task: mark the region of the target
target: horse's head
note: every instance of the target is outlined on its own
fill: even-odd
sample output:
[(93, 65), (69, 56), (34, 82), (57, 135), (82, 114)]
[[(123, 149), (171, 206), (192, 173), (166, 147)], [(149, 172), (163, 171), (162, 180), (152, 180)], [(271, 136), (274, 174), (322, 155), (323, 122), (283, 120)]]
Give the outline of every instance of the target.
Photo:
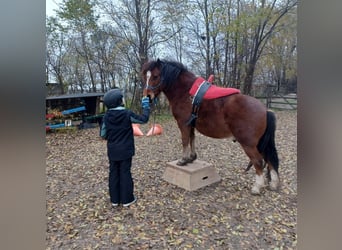
[(158, 96), (162, 90), (162, 74), (161, 76), (162, 68), (162, 63), (163, 62), (158, 59), (157, 61), (152, 61), (148, 62), (143, 65), (141, 73), (142, 79), (144, 85), (144, 89), (143, 93), (145, 97), (146, 96), (149, 95), (152, 99)]
[(187, 69), (180, 63), (171, 61), (161, 60), (157, 59), (156, 61), (152, 61), (148, 62), (143, 65), (141, 73), (143, 82), (145, 87), (144, 91), (144, 95), (150, 95), (152, 99), (157, 96), (162, 92), (170, 91), (172, 85), (178, 81), (179, 77), (182, 72), (187, 72)]

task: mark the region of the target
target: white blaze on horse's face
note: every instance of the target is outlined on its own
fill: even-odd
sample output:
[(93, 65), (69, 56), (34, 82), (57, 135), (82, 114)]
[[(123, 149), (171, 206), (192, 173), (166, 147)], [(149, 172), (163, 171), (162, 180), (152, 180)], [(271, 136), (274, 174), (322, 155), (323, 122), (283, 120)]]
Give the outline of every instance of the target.
[(146, 88), (147, 90), (149, 86), (149, 82), (151, 75), (151, 71), (147, 71), (146, 74), (147, 79), (146, 82)]
[[(147, 78), (146, 83), (146, 89), (148, 92), (149, 88), (149, 83), (151, 75), (151, 71), (147, 71), (146, 74), (146, 80)], [(152, 90), (152, 93), (150, 95), (152, 99), (154, 98), (154, 94)]]

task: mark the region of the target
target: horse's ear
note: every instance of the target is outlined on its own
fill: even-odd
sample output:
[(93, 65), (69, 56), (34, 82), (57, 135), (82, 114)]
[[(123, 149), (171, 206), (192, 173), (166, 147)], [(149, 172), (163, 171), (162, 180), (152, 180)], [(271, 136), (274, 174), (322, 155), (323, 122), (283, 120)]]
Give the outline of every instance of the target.
[(156, 65), (159, 66), (161, 65), (162, 61), (158, 58), (156, 62)]

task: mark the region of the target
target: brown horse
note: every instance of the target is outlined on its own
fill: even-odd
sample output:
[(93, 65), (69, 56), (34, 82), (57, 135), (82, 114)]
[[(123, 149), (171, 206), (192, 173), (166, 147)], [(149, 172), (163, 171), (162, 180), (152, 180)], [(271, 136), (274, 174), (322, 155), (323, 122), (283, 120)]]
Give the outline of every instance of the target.
[(188, 70), (185, 66), (178, 62), (159, 60), (151, 61), (144, 64), (141, 72), (143, 81), (146, 86), (144, 93), (147, 93), (153, 99), (163, 92), (167, 98), (171, 107), (172, 113), (176, 120), (181, 133), (183, 152), (182, 158), (178, 161), (177, 165), (185, 165), (194, 161), (197, 157), (195, 150), (195, 136), (194, 127), (203, 135), (214, 138), (223, 138), (234, 137), (237, 142), (239, 142), (246, 154), (250, 159), (249, 165), (254, 165), (256, 172), (256, 176), (255, 183), (251, 190), (252, 194), (260, 194), (261, 188), (267, 185), (263, 173), (263, 162), (267, 163), (267, 174), (270, 190), (277, 190), (279, 185), (278, 166), (279, 164), (277, 152), (275, 145), (275, 133), (276, 119), (274, 113), (267, 110), (264, 104), (252, 97), (238, 93), (213, 99), (203, 99), (198, 110), (196, 122), (193, 126), (188, 122), (193, 112), (192, 98), (189, 92), (197, 78), (194, 74)]

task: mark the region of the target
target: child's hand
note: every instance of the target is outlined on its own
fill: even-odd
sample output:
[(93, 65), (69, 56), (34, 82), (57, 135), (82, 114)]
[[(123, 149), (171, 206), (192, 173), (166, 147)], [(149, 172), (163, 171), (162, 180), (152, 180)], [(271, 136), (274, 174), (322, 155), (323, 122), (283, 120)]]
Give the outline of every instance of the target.
[(150, 108), (149, 99), (146, 95), (145, 97), (143, 97), (141, 101), (142, 107), (144, 109), (149, 109)]

